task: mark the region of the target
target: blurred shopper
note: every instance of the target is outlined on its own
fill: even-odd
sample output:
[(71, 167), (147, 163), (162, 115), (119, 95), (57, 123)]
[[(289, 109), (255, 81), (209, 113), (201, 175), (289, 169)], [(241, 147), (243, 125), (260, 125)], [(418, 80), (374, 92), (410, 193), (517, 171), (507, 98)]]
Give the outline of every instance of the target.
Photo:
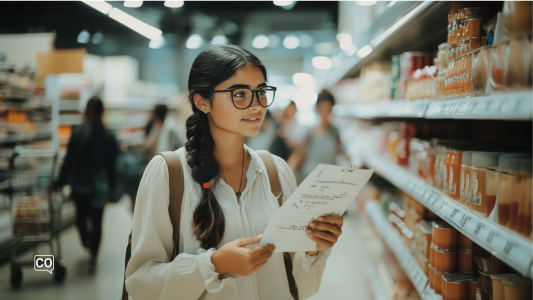
[(152, 159), (157, 152), (159, 140), (168, 111), (167, 106), (163, 104), (159, 104), (155, 106), (155, 107), (151, 115), (151, 117), (145, 128), (146, 137), (144, 142), (139, 144), (131, 145), (129, 146), (142, 155), (146, 164)]
[(297, 145), (301, 143), (305, 132), (305, 127), (304, 127), (298, 123), (295, 116), (297, 112), (297, 108), (295, 102), (291, 101), (283, 112), (278, 129), (270, 147), (270, 152), (275, 155), (287, 160)]
[(111, 199), (113, 189), (115, 185), (115, 168), (118, 151), (117, 142), (114, 135), (103, 124), (102, 118), (104, 111), (104, 105), (99, 97), (92, 97), (87, 103), (82, 124), (74, 128), (67, 147), (67, 153), (58, 178), (54, 185), (54, 191), (65, 185), (70, 185), (72, 197), (76, 206), (76, 223), (83, 246), (89, 250), (91, 254), (90, 266), (95, 266), (101, 238), (103, 209), (106, 202)]
[(184, 146), (186, 141), (185, 137), (182, 133), (184, 130), (182, 123), (178, 118), (179, 115), (175, 113), (171, 114), (167, 114), (162, 126), (160, 135), (157, 146), (157, 153), (165, 151), (173, 151)]
[(250, 137), (246, 137), (245, 140), (246, 145), (255, 150), (269, 150), (271, 146), (276, 135), (278, 125), (276, 123), (271, 114), (269, 110), (267, 110), (262, 124), (259, 132), (256, 136)]
[(333, 96), (328, 90), (323, 90), (318, 96), (316, 104), (316, 110), (320, 118), (320, 123), (308, 133), (304, 143), (297, 147), (297, 148), (288, 160), (288, 163), (300, 182), (315, 169), (317, 165), (321, 163), (326, 164), (335, 164), (335, 160), (338, 155), (346, 156), (344, 153), (344, 148), (341, 142), (338, 129), (330, 123), (330, 117), (335, 101)]
[[(282, 252), (274, 252), (274, 245), (257, 246), (267, 225), (279, 208), (277, 200), (272, 193), (266, 168), (259, 154), (244, 144), (244, 137), (257, 135), (268, 106), (274, 101), (276, 87), (268, 87), (266, 69), (256, 56), (241, 47), (219, 45), (203, 50), (193, 62), (188, 81), (189, 97), (193, 112), (187, 121), (187, 145), (175, 151), (183, 165), (184, 189), (177, 256), (171, 261), (173, 250), (173, 228), (169, 214), (169, 186), (180, 183), (169, 182), (168, 167), (164, 156), (155, 156), (147, 167), (139, 188), (131, 235), (131, 256), (126, 271), (125, 287), (133, 299), (205, 299), (292, 299)], [(292, 262), (292, 271), (289, 276), (294, 276), (300, 299), (306, 299), (318, 291), (326, 262), (332, 247), (341, 233), (342, 217), (325, 217), (324, 222), (317, 222), (314, 226), (325, 231), (307, 230), (310, 239), (318, 243), (315, 251), (292, 253), (287, 259)], [(273, 155), (273, 164), (277, 169), (283, 193), (278, 196), (287, 199), (296, 188), (295, 178), (285, 161)]]

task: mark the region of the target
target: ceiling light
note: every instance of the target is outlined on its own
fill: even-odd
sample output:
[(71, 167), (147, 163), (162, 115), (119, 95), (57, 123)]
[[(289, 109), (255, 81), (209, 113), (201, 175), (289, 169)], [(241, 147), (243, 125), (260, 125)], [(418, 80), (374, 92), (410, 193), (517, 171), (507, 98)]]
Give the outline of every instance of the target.
[(149, 47), (153, 49), (157, 49), (163, 47), (165, 44), (165, 40), (163, 36), (162, 35), (157, 38), (150, 41), (149, 43)]
[(93, 33), (92, 41), (91, 39), (92, 44), (100, 44), (102, 42), (103, 38), (103, 34), (99, 31), (94, 34)]
[(137, 8), (142, 6), (143, 2), (144, 1), (124, 1), (124, 6), (126, 7), (133, 8)]
[(369, 45), (365, 45), (367, 46), (362, 47), (357, 53), (358, 56), (362, 58), (366, 57), (369, 54), (373, 51), (372, 47)]
[(371, 6), (377, 3), (377, 1), (357, 1), (357, 5), (358, 4), (362, 6)]
[(257, 49), (261, 49), (266, 48), (269, 44), (269, 39), (266, 35), (262, 34), (258, 34), (252, 41), (252, 47), (256, 48)]
[(200, 35), (196, 34), (192, 34), (188, 39), (186, 43), (186, 47), (189, 49), (197, 49), (201, 47), (203, 43), (203, 40)]
[(325, 56), (317, 56), (312, 59), (312, 63), (315, 68), (320, 69), (330, 69), (332, 66), (332, 62), (330, 58)]
[(90, 33), (86, 30), (84, 30), (80, 32), (77, 38), (77, 42), (83, 44), (85, 44), (89, 42), (90, 38)]
[(215, 35), (211, 41), (211, 44), (216, 45), (224, 45), (228, 43), (228, 39), (223, 35)]
[(347, 33), (342, 33), (340, 39), (340, 48), (345, 51), (350, 49), (352, 46), (352, 39), (351, 35)]
[(104, 1), (81, 1), (84, 3), (105, 14), (107, 14), (112, 10), (113, 6), (110, 4)]
[(295, 73), (292, 78), (294, 84), (301, 87), (312, 88), (314, 88), (315, 83), (314, 79), (310, 74), (304, 73)]
[(279, 6), (288, 6), (292, 4), (294, 2), (292, 1), (273, 1), (274, 5)]
[(184, 5), (184, 1), (165, 1), (164, 4), (164, 6), (171, 8), (178, 8), (183, 6)]
[(279, 46), (281, 42), (281, 39), (275, 34), (272, 34), (268, 35), (269, 44), (268, 45), (269, 48), (275, 48)]
[(285, 37), (283, 41), (283, 46), (288, 49), (293, 49), (297, 48), (300, 44), (300, 42), (298, 38), (295, 36), (293, 35), (289, 35)]
[(162, 35), (162, 31), (152, 26), (147, 24), (136, 18), (128, 14), (117, 8), (113, 8), (109, 14), (109, 18), (110, 17), (132, 29), (136, 31), (142, 35), (152, 40), (157, 38)]

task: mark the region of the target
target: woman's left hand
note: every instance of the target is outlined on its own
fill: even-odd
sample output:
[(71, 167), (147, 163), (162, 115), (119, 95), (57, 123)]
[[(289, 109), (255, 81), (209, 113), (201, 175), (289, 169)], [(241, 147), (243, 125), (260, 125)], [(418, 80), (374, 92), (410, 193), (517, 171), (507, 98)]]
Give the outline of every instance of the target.
[[(317, 247), (315, 253), (308, 251), (307, 254), (310, 255), (315, 255), (317, 251), (328, 249), (332, 247), (337, 241), (339, 237), (342, 233), (343, 217), (341, 216), (323, 216), (318, 218), (318, 221), (314, 221), (309, 223), (309, 228), (306, 229), (306, 233), (310, 239), (317, 243)], [(315, 230), (313, 228), (324, 230), (325, 231)]]

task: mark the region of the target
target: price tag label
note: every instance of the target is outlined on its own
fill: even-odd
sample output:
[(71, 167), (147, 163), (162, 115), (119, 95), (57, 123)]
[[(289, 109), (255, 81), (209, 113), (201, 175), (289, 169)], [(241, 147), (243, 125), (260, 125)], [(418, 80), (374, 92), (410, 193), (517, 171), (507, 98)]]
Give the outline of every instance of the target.
[(459, 107), (456, 113), (456, 114), (461, 115), (463, 115), (467, 113), (468, 111), (469, 105), (470, 107), (470, 102), (468, 101), (462, 101), (459, 105)]

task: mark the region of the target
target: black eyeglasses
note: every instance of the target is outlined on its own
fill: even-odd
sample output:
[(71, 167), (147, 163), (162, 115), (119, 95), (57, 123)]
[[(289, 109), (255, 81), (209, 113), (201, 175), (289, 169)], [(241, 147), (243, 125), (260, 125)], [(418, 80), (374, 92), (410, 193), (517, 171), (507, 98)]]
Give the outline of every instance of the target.
[(212, 90), (213, 93), (218, 92), (231, 92), (232, 100), (234, 106), (238, 109), (245, 109), (251, 106), (254, 100), (254, 94), (257, 94), (259, 104), (264, 107), (270, 106), (273, 102), (275, 97), (276, 87), (268, 86), (264, 86), (255, 91), (248, 88), (233, 88), (222, 90)]

